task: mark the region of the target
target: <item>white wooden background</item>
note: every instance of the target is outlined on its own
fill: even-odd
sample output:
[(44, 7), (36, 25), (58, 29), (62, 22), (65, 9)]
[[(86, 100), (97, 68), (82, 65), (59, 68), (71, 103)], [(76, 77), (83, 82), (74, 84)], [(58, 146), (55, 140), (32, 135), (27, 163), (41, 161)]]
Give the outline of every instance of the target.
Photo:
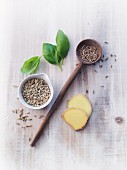
[[(85, 170), (123, 170), (127, 169), (127, 7), (126, 0), (0, 0), (0, 170)], [(110, 59), (105, 63), (101, 70), (97, 65), (84, 67), (67, 94), (59, 108), (53, 116), (35, 148), (29, 147), (29, 138), (33, 136), (41, 121), (40, 119), (34, 118), (32, 123), (33, 127), (25, 130), (16, 125), (17, 117), (12, 111), (12, 109), (23, 108), (27, 111), (31, 111), (31, 118), (35, 115), (46, 114), (51, 105), (45, 109), (40, 111), (34, 111), (24, 108), (17, 98), (17, 90), (13, 85), (18, 85), (24, 77), (20, 72), (21, 66), (25, 60), (35, 55), (41, 55), (42, 42), (48, 42), (55, 43), (55, 36), (58, 29), (62, 29), (69, 37), (71, 46), (69, 53), (65, 61), (62, 73), (56, 68), (58, 67), (48, 64), (44, 59), (38, 72), (44, 72), (48, 74), (54, 87), (55, 93), (54, 100), (61, 88), (78, 61), (75, 54), (75, 50), (78, 43), (82, 40), (88, 38), (93, 38), (100, 42), (103, 48), (103, 54)], [(74, 132), (70, 127), (65, 124), (61, 118), (61, 113), (66, 107), (66, 101), (73, 95), (79, 93), (85, 94), (86, 88), (90, 92), (87, 95), (91, 101), (93, 106), (93, 113), (85, 129), (79, 132)], [(115, 120), (115, 118), (121, 116), (124, 121), (119, 125)], [(112, 57), (111, 59), (109, 54), (116, 54), (117, 63)], [(104, 44), (106, 40), (110, 44)], [(109, 78), (104, 78), (107, 74)], [(99, 87), (104, 84), (104, 88)], [(91, 93), (94, 89), (95, 94)], [(97, 73), (93, 71), (96, 69)], [(111, 64), (113, 67), (111, 70)]]

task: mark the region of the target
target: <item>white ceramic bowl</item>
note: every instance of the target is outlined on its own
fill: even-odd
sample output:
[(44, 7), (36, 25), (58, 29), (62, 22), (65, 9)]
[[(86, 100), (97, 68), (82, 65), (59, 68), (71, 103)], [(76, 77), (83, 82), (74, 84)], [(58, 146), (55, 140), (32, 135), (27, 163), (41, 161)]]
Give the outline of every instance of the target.
[[(19, 86), (18, 93), (19, 99), (23, 105), (31, 109), (41, 109), (47, 106), (51, 101), (53, 97), (53, 88), (48, 76), (44, 73), (39, 73), (41, 74), (35, 74), (28, 76), (21, 82)], [(22, 92), (21, 92), (23, 85), (29, 80), (34, 78), (37, 78), (42, 79), (46, 81), (49, 87), (51, 92), (51, 96), (50, 97), (46, 103), (38, 107), (33, 106), (26, 103), (22, 95)]]

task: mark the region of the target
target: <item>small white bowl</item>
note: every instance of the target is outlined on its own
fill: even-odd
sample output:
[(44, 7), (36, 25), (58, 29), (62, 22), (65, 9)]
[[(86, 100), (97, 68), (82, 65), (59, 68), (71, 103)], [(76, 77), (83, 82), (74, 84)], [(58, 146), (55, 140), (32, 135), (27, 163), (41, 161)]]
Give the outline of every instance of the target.
[[(44, 73), (39, 73), (41, 74), (35, 74), (28, 76), (21, 82), (19, 86), (18, 93), (19, 99), (23, 105), (31, 109), (41, 109), (47, 106), (51, 101), (53, 97), (53, 88), (48, 76)], [(37, 78), (42, 79), (46, 81), (50, 89), (51, 93), (50, 97), (46, 103), (38, 107), (33, 106), (26, 103), (22, 95), (22, 92), (21, 92), (23, 85), (29, 80), (34, 78)]]

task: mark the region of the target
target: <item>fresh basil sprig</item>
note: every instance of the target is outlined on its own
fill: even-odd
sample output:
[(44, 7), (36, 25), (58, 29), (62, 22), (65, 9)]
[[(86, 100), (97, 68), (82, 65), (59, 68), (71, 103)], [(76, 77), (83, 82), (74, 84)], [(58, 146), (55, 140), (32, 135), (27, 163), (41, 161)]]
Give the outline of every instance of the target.
[(43, 45), (43, 55), (44, 57), (49, 63), (57, 65), (61, 70), (61, 66), (63, 63), (64, 59), (67, 55), (70, 47), (69, 41), (67, 37), (63, 32), (64, 31), (58, 30), (56, 38), (56, 44), (57, 44), (56, 46), (51, 44), (45, 43)]
[[(51, 64), (57, 65), (60, 69), (61, 71), (62, 69), (61, 64), (62, 66), (64, 59), (67, 55), (70, 47), (69, 41), (67, 37), (63, 32), (64, 31), (58, 30), (56, 37), (56, 45), (48, 44), (50, 43), (43, 43), (42, 52), (42, 54), (47, 61)], [(38, 68), (39, 64), (40, 64), (40, 60), (42, 56), (38, 57), (40, 56), (37, 56), (33, 57), (24, 62), (24, 63), (21, 69), (21, 72), (25, 74), (31, 74), (35, 73)]]

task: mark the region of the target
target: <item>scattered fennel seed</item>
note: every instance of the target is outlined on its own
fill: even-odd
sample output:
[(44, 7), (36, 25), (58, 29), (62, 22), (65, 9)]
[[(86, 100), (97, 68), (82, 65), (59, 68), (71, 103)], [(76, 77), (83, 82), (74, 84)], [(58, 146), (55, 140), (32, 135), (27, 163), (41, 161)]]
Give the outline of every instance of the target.
[(108, 57), (104, 60), (107, 61), (109, 58)]
[(88, 93), (88, 90), (86, 90), (86, 93)]

